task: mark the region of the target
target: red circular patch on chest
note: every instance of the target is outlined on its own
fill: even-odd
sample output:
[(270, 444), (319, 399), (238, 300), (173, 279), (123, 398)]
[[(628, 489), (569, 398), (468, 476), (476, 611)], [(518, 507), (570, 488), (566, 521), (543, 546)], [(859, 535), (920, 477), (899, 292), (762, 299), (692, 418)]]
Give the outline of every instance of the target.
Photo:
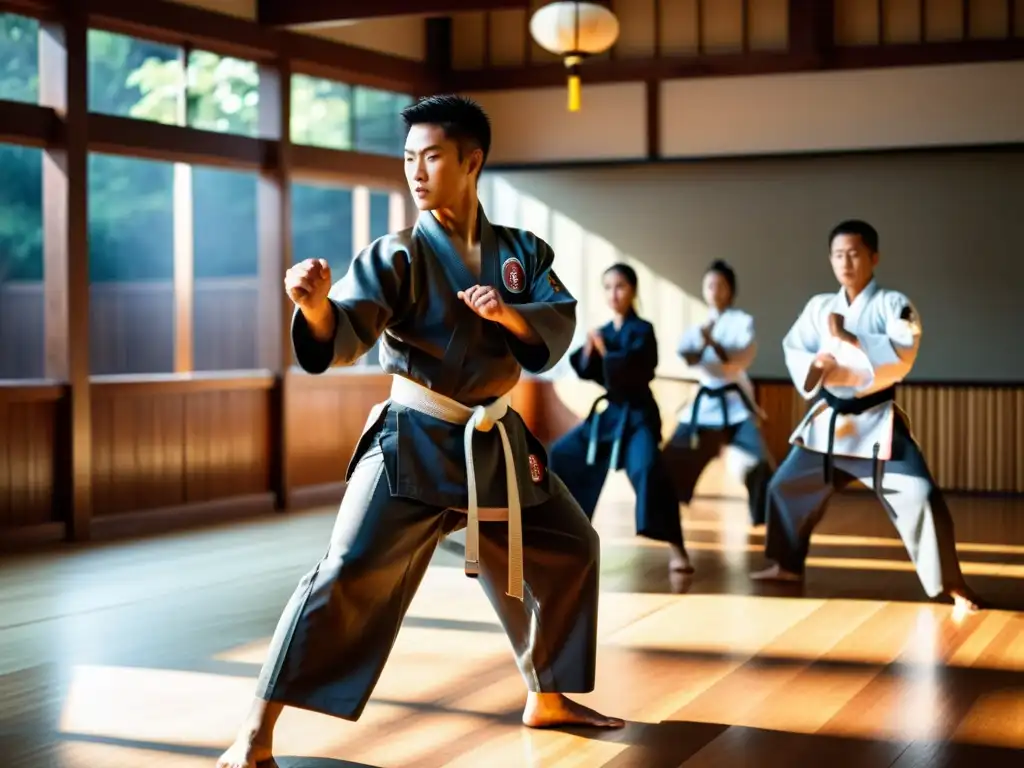
[(543, 478), (543, 468), (537, 456), (533, 454), (529, 454), (529, 466), (531, 479), (535, 484), (540, 483)]
[(502, 267), (502, 278), (505, 288), (512, 293), (519, 293), (523, 291), (525, 287), (525, 272), (521, 263), (516, 258), (509, 258), (504, 263)]

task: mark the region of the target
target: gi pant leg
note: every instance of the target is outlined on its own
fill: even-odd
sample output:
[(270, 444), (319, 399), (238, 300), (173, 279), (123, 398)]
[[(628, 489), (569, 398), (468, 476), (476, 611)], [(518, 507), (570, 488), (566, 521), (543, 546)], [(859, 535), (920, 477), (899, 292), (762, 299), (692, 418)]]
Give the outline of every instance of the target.
[(326, 554), (299, 582), (279, 621), (257, 684), (257, 697), (350, 720), (358, 720), (388, 658), (405, 613), (425, 573), (440, 537), (457, 523), (442, 510), (390, 494), (380, 445), (374, 445), (362, 456), (352, 474), (337, 517)]
[(876, 488), (873, 460), (834, 456), (833, 484), (825, 484), (823, 472), (823, 455), (795, 446), (769, 483), (769, 514), (765, 555), (796, 574), (803, 572), (812, 530), (821, 518), (832, 493), (857, 479), (873, 490), (898, 531), (926, 594), (933, 598), (945, 592), (963, 587), (964, 583), (956, 551), (952, 518), (941, 491), (936, 487), (918, 446), (903, 421), (898, 416), (894, 425), (892, 458), (884, 463), (881, 484)]
[(880, 487), (876, 487), (874, 475), (861, 466), (856, 478), (873, 490), (899, 533), (925, 592), (931, 598), (966, 587), (957, 555), (953, 520), (943, 494), (933, 479), (918, 445), (902, 419), (897, 415), (894, 429), (892, 458), (885, 462)]
[(663, 449), (664, 459), (667, 465), (677, 496), (677, 503), (689, 504), (692, 500), (696, 484), (706, 467), (719, 453), (724, 442), (725, 430), (710, 428), (698, 429), (698, 441), (695, 447), (691, 445), (692, 430), (689, 424), (680, 422), (677, 426), (672, 436)]
[(586, 464), (590, 438), (590, 423), (585, 421), (575, 427), (553, 443), (548, 450), (548, 459), (549, 471), (560, 478), (570, 494), (577, 502), (588, 519), (592, 520), (610, 466), (611, 448), (609, 443), (599, 443), (594, 463)]
[(522, 509), (524, 573), (524, 601), (506, 595), (508, 583), (508, 530), (506, 522), (481, 522), (480, 527), (480, 578), (484, 589), (511, 641), (516, 662), (529, 690), (535, 692), (581, 693), (593, 691), (595, 682), (600, 554), (600, 540), (588, 519), (559, 478), (552, 473), (550, 479), (552, 496), (546, 503)]
[[(280, 619), (258, 682), (257, 697), (354, 721), (359, 718), (384, 667), (404, 617), (441, 537), (465, 525), (466, 515), (390, 495), (380, 447), (374, 446), (360, 459), (352, 475), (336, 521), (327, 553), (298, 585)], [(507, 596), (508, 574), (507, 523), (481, 522), (481, 580), (511, 640), (516, 661), (531, 691), (587, 692), (593, 689), (596, 657), (599, 542), (596, 532), (561, 483), (552, 476), (553, 498), (544, 504), (523, 509), (524, 602)]]
[(683, 549), (684, 544), (679, 505), (666, 461), (658, 445), (659, 441), (651, 429), (642, 427), (635, 430), (629, 437), (624, 449), (624, 468), (636, 494), (636, 531), (638, 535), (676, 545)]
[(748, 459), (742, 469), (742, 480), (748, 493), (748, 505), (751, 522), (755, 525), (766, 523), (767, 491), (773, 472), (762, 436), (754, 419), (746, 419), (734, 428), (728, 444), (733, 448), (742, 452)]

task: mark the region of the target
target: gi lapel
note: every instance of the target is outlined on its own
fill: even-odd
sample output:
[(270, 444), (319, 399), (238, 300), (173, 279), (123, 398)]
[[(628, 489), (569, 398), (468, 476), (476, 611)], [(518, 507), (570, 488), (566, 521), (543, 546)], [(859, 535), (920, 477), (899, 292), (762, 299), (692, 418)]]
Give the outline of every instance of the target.
[[(416, 226), (425, 238), (442, 271), (455, 292), (467, 290), (478, 282), (456, 250), (447, 233), (431, 212), (422, 212)], [(442, 362), (442, 381), (438, 382), (437, 389), (442, 392), (456, 392), (459, 373), (463, 367), (465, 356), (472, 339), (474, 327), (483, 321), (457, 298), (458, 305), (452, 308), (455, 322)], [(478, 226), (481, 245), (481, 284), (487, 284), (485, 278), (493, 271), (495, 243), (494, 233), (480, 208)]]

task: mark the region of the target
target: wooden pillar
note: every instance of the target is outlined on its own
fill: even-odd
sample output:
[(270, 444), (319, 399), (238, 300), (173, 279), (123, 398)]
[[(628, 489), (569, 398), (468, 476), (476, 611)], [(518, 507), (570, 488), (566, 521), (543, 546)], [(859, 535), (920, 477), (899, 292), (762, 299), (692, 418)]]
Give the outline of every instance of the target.
[(834, 2), (820, 0), (789, 0), (788, 11), (788, 48), (790, 53), (806, 57), (808, 66), (821, 66), (825, 64), (834, 47)]
[(648, 161), (657, 161), (661, 155), (661, 114), (660, 81), (652, 79), (645, 82), (646, 120), (647, 129), (646, 152)]
[(53, 108), (61, 120), (60, 141), (47, 148), (43, 158), (45, 335), (45, 377), (67, 382), (68, 396), (60, 427), (56, 504), (67, 526), (67, 537), (79, 541), (89, 539), (92, 508), (91, 426), (89, 332), (89, 261), (87, 207), (88, 161), (87, 138), (87, 17), (80, 1), (65, 0), (56, 19), (41, 23), (39, 45), (39, 72), (40, 104)]
[(275, 383), (271, 396), (271, 488), (275, 496), (275, 505), (280, 511), (288, 506), (290, 493), (288, 450), (288, 403), (287, 392), (291, 362), (290, 328), (292, 305), (283, 290), (284, 273), (292, 263), (291, 194), (291, 68), (286, 61), (278, 61), (260, 65), (258, 119), (260, 136), (277, 148), (266, 157), (259, 177), (257, 194), (258, 258), (259, 366), (274, 373)]

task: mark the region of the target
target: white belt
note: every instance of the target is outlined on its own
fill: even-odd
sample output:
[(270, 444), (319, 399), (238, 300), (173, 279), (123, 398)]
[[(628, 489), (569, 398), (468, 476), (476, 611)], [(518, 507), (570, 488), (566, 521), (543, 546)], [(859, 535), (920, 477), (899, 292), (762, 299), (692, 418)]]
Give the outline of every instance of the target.
[(468, 517), (466, 533), (466, 573), (475, 576), (479, 574), (479, 530), (480, 512), (477, 496), (477, 481), (472, 446), (474, 431), (486, 432), (497, 426), (503, 447), (507, 487), (509, 555), (507, 595), (523, 600), (523, 568), (521, 507), (513, 454), (506, 430), (500, 420), (507, 412), (511, 399), (507, 395), (486, 406), (469, 407), (396, 374), (392, 380), (391, 401), (397, 404), (453, 424), (465, 425), (464, 441), (468, 492)]

